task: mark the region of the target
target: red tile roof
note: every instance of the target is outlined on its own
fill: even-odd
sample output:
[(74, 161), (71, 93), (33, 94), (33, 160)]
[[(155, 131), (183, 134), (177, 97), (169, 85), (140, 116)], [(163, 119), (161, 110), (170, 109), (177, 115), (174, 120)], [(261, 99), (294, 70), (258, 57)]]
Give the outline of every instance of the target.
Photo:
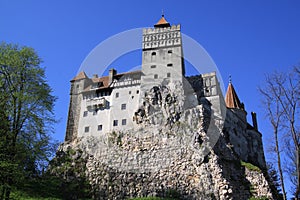
[(153, 26), (156, 27), (170, 27), (170, 23), (168, 23), (164, 17), (164, 15), (162, 15), (162, 16), (158, 22)]
[(226, 94), (225, 99), (226, 106), (229, 108), (233, 108), (244, 109), (244, 107), (242, 103), (241, 103), (233, 86), (231, 83), (229, 83)]
[[(94, 84), (97, 83), (102, 82), (103, 84), (104, 85), (97, 88), (94, 88), (98, 90), (99, 89), (103, 89), (108, 88), (110, 87), (109, 80), (109, 76), (102, 76), (104, 77), (95, 78), (91, 78), (91, 79)], [(133, 71), (117, 74), (113, 77), (119, 79), (121, 77), (125, 75), (140, 73), (142, 71), (138, 70), (137, 71)], [(82, 91), (85, 92), (91, 91), (92, 87), (92, 84), (88, 86)]]
[(81, 71), (78, 75), (74, 77), (71, 81), (75, 81), (83, 79), (88, 78), (86, 74), (84, 73), (86, 72)]

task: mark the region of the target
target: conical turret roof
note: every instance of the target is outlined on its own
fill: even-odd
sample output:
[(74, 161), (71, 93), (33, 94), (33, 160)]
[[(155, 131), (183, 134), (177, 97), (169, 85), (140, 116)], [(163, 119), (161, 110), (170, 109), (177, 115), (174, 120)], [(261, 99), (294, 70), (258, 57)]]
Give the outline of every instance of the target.
[(236, 108), (244, 110), (244, 106), (240, 101), (236, 92), (231, 82), (230, 82), (228, 86), (225, 98), (226, 107), (231, 108)]
[(159, 28), (170, 27), (170, 23), (167, 22), (164, 16), (164, 14), (162, 14), (162, 16), (158, 22), (154, 25), (155, 28)]

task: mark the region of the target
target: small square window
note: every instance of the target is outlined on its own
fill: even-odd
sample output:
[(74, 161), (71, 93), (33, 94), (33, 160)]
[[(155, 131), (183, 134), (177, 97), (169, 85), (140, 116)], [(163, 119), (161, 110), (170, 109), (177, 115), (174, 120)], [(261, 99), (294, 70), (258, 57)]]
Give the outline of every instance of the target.
[(89, 126), (88, 126), (84, 128), (84, 131), (85, 133), (89, 132)]
[(102, 131), (102, 124), (100, 125), (98, 125), (98, 131)]
[(172, 50), (168, 50), (168, 54), (172, 54)]
[(126, 108), (126, 104), (121, 104), (121, 110), (125, 110)]
[(129, 94), (131, 94), (131, 91), (129, 91)]
[(113, 126), (118, 126), (118, 120), (114, 120), (113, 122)]
[(154, 76), (154, 79), (157, 79), (158, 77), (158, 75), (156, 73)]
[(83, 116), (84, 117), (86, 117), (88, 115), (88, 111), (84, 111)]
[(156, 68), (156, 65), (151, 65), (151, 68)]
[(126, 119), (122, 119), (122, 125), (126, 125)]
[(119, 97), (119, 93), (117, 91), (116, 96), (117, 99)]
[(171, 73), (167, 73), (167, 77), (170, 78), (171, 77)]

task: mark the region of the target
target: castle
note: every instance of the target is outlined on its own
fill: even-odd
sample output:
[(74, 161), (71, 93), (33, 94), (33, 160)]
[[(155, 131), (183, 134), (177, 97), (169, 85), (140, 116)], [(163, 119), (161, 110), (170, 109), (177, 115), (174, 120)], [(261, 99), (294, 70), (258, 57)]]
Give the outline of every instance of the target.
[[(95, 75), (89, 78), (83, 71), (71, 80), (70, 101), (65, 142), (66, 144), (79, 143), (87, 138), (113, 138), (110, 142), (117, 144), (117, 148), (125, 149), (127, 153), (122, 154), (122, 158), (107, 161), (110, 165), (127, 167), (134, 170), (141, 169), (140, 173), (145, 173), (149, 169), (160, 172), (164, 167), (158, 167), (164, 155), (170, 166), (179, 161), (178, 155), (190, 155), (188, 150), (183, 151), (184, 147), (170, 151), (165, 149), (165, 145), (176, 144), (184, 144), (197, 143), (195, 149), (204, 148), (204, 142), (212, 138), (213, 130), (219, 130), (222, 140), (226, 146), (216, 145), (228, 150), (219, 153), (229, 152), (226, 159), (235, 159), (251, 163), (262, 169), (266, 168), (261, 135), (257, 125), (256, 114), (252, 112), (252, 124), (248, 123), (246, 117), (247, 113), (236, 92), (231, 81), (228, 86), (225, 99), (222, 94), (216, 72), (194, 76), (185, 76), (185, 69), (180, 25), (170, 25), (162, 14), (161, 19), (151, 28), (143, 29), (142, 54), (142, 66), (140, 71), (135, 71), (119, 73), (114, 69), (110, 69), (108, 76), (99, 77)], [(106, 160), (108, 155), (119, 154), (107, 149), (98, 153), (96, 148), (92, 151), (94, 156)], [(232, 186), (237, 194), (231, 194), (229, 185), (221, 199), (230, 199), (229, 196), (239, 195), (241, 190)], [(144, 153), (154, 149), (164, 149), (160, 159), (158, 154), (151, 158)], [(180, 143), (178, 138), (173, 140), (168, 138), (177, 134), (187, 132), (192, 134), (187, 141), (186, 136), (180, 136)], [(203, 156), (197, 163), (205, 163), (207, 157)], [(133, 134), (138, 133), (144, 136), (137, 139)], [(95, 178), (97, 184), (102, 181)], [(183, 193), (188, 193), (185, 187)], [(214, 129), (208, 130), (211, 125)], [(134, 195), (129, 192), (125, 195)], [(244, 196), (250, 195), (243, 192)], [(189, 128), (184, 128), (188, 124)]]

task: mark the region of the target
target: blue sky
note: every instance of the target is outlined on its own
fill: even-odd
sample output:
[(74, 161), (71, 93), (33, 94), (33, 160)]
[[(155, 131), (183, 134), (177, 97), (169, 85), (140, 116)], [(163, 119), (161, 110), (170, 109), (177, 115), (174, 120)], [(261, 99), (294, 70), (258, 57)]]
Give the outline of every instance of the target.
[[(160, 1), (156, 0), (148, 1), (136, 0), (118, 1), (80, 0), (76, 1), (70, 0), (61, 1), (57, 0), (48, 1), (30, 0), (0, 0), (0, 41), (33, 47), (43, 60), (50, 86), (53, 88), (53, 94), (58, 97), (55, 109), (55, 114), (60, 121), (55, 127), (54, 135), (60, 142), (64, 139), (69, 99), (69, 82), (76, 74), (81, 64), (90, 51), (102, 41), (113, 35), (129, 29), (152, 26), (159, 20), (163, 8), (166, 19), (172, 24), (181, 24), (182, 32), (193, 38), (203, 46), (215, 62), (223, 78), (226, 88), (229, 74), (240, 98), (244, 103), (249, 116), (251, 111), (256, 111), (258, 115), (258, 121), (265, 145), (269, 142), (270, 129), (265, 120), (257, 87), (263, 83), (265, 73), (269, 73), (275, 70), (281, 71), (300, 63), (300, 1), (292, 0), (281, 1), (261, 0), (242, 1), (238, 0), (218, 1), (192, 1), (188, 0), (182, 1)], [(121, 70), (126, 66), (135, 66), (141, 64), (141, 55), (137, 52), (116, 63)]]

